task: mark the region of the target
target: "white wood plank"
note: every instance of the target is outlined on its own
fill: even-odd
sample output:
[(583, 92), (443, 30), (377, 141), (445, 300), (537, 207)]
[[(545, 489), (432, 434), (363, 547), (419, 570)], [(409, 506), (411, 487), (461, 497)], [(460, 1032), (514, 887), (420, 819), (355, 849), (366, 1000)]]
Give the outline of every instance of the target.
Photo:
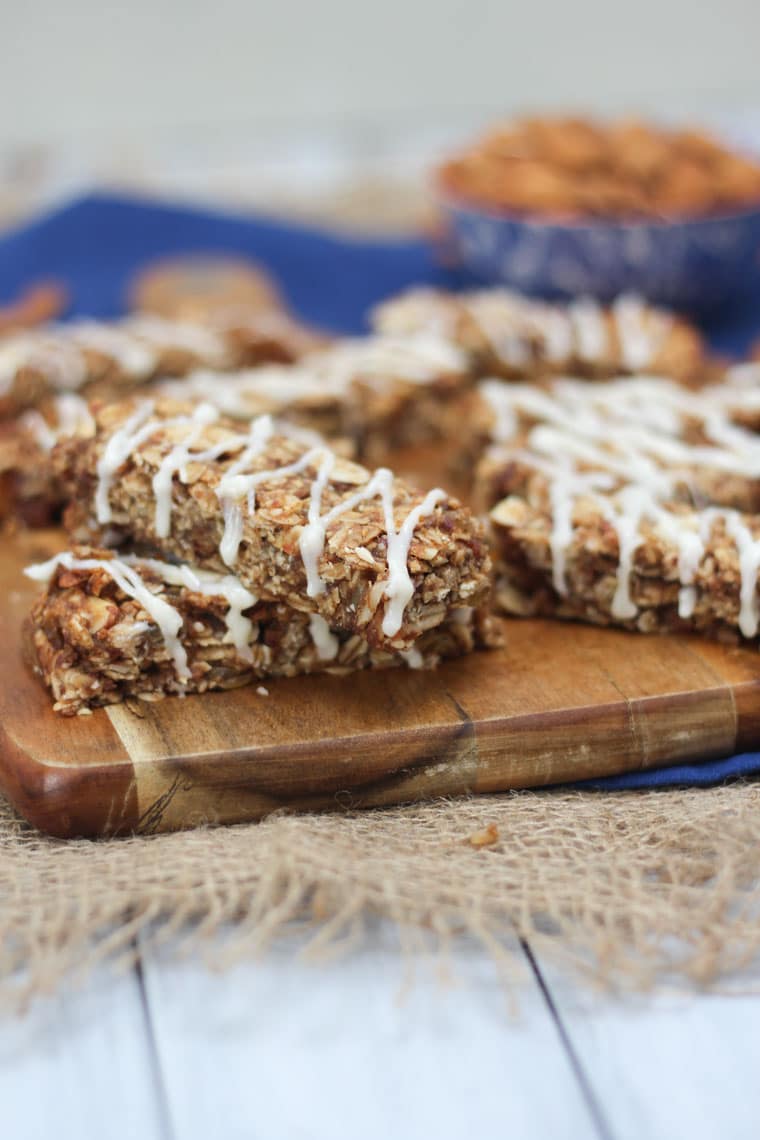
[(543, 998), (536, 985), (525, 992), (518, 1021), (510, 1017), (503, 986), (484, 954), (472, 946), (455, 957), (455, 983), (444, 986), (426, 961), (405, 993), (403, 959), (391, 934), (381, 931), (370, 946), (333, 963), (313, 965), (294, 959), (292, 950), (272, 950), (264, 959), (215, 975), (196, 962), (168, 964), (149, 954), (142, 959), (146, 988), (173, 1133), (177, 1140), (205, 1140), (210, 1135), (263, 1140), (386, 1140), (435, 1136), (437, 1140), (460, 1140), (469, 1135), (570, 1138), (598, 1135)]
[(581, 990), (567, 978), (538, 964), (558, 1015), (603, 1118), (615, 1140), (671, 1140), (675, 1137), (687, 1137), (691, 1140), (756, 1140), (760, 1133), (760, 995), (729, 996), (686, 990), (621, 999)]
[(40, 1140), (44, 1137), (74, 1137), (81, 1140), (164, 1140), (167, 1131), (162, 1127), (161, 1102), (140, 985), (135, 972), (115, 978), (100, 972), (82, 988), (41, 999), (23, 1016), (6, 1016), (0, 1020), (0, 1105), (2, 1109), (2, 1135), (10, 1140)]

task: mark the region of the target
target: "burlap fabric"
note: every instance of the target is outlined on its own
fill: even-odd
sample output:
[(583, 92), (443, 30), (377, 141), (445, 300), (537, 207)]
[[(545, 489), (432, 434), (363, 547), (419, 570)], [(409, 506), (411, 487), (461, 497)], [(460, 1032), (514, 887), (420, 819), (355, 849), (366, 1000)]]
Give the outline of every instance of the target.
[(111, 841), (56, 841), (38, 834), (5, 805), (0, 806), (0, 969), (4, 998), (17, 1002), (51, 989), (65, 979), (80, 978), (98, 961), (124, 962), (134, 953), (136, 942), (166, 941), (173, 949), (199, 948), (220, 965), (253, 953), (297, 923), (306, 926), (312, 954), (351, 944), (371, 916), (381, 915), (444, 946), (464, 932), (478, 938), (507, 964), (517, 934), (547, 953), (569, 959), (593, 978), (616, 986), (645, 987), (660, 979), (686, 977), (706, 985), (745, 968), (759, 952), (760, 782), (741, 782), (709, 790), (676, 790), (617, 794), (567, 791), (508, 794), (354, 814), (274, 816), (259, 824)]

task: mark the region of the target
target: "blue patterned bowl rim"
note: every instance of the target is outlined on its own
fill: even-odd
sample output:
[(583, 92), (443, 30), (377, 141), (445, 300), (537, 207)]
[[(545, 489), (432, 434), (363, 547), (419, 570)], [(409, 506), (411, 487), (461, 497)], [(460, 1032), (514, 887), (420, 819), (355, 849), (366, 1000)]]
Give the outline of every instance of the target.
[(647, 229), (658, 231), (679, 229), (696, 231), (713, 225), (731, 223), (760, 223), (760, 202), (754, 207), (742, 210), (691, 217), (664, 219), (633, 219), (626, 221), (598, 219), (584, 220), (565, 220), (523, 215), (481, 206), (473, 202), (444, 191), (437, 187), (434, 192), (437, 203), (450, 211), (485, 218), (490, 221), (523, 226), (527, 229), (565, 231), (569, 233), (590, 232), (602, 230), (623, 232), (640, 231)]

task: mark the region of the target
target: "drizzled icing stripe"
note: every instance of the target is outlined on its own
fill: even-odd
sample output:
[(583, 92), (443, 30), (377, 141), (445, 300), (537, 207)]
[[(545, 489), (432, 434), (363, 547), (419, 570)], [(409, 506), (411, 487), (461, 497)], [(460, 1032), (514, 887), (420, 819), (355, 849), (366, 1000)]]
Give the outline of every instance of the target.
[(148, 313), (142, 313), (123, 319), (118, 328), (155, 348), (162, 350), (181, 349), (211, 364), (225, 360), (227, 353), (227, 346), (224, 338), (214, 331), (201, 325), (183, 321), (172, 320)]
[(129, 376), (138, 377), (146, 377), (154, 371), (157, 363), (156, 353), (150, 346), (129, 333), (124, 326), (102, 324), (87, 320), (73, 323), (60, 329), (63, 336), (67, 336), (71, 343), (84, 350), (91, 350), (114, 360), (122, 372)]
[(258, 600), (234, 575), (220, 575), (183, 564), (173, 565), (158, 560), (126, 556), (126, 561), (146, 566), (168, 584), (185, 587), (192, 591), (206, 596), (223, 598), (228, 608), (225, 616), (226, 632), (224, 641), (233, 644), (240, 658), (250, 662), (252, 658), (251, 643), (254, 632), (253, 622), (244, 616), (244, 611), (254, 606)]
[(96, 521), (100, 524), (106, 524), (111, 521), (112, 515), (109, 498), (113, 478), (117, 471), (139, 445), (157, 430), (160, 425), (151, 419), (154, 408), (153, 400), (140, 401), (135, 411), (108, 440), (96, 466), (97, 482), (95, 500)]
[(332, 633), (328, 624), (322, 616), (317, 614), (310, 614), (309, 623), (310, 634), (318, 656), (322, 661), (334, 660), (338, 653), (340, 645), (338, 638)]
[(633, 372), (646, 368), (657, 355), (665, 342), (672, 326), (672, 320), (662, 312), (645, 307), (639, 298), (630, 295), (618, 298), (612, 306), (612, 312), (618, 336), (620, 348), (620, 357), (623, 367)]
[[(536, 421), (542, 434), (554, 429), (579, 456), (584, 447), (586, 460), (611, 468), (620, 460), (639, 465), (629, 473), (639, 480), (652, 470), (654, 458), (669, 466), (709, 466), (739, 475), (760, 476), (760, 435), (735, 424), (731, 418), (743, 408), (741, 393), (725, 384), (695, 393), (661, 378), (637, 377), (593, 385), (571, 380), (558, 380), (545, 392), (526, 385), (508, 385), (496, 380), (484, 381), (478, 389), (492, 411), (492, 453), (497, 456), (502, 445), (509, 445), (527, 422)], [(689, 424), (699, 424), (708, 444), (690, 444), (681, 437)]]
[(34, 369), (47, 377), (52, 387), (64, 390), (74, 390), (82, 386), (87, 379), (86, 361), (80, 348), (69, 340), (56, 338), (55, 331), (45, 335), (29, 333), (3, 338), (0, 342), (0, 396), (7, 395), (17, 373), (24, 368)]
[(163, 539), (169, 535), (171, 526), (171, 502), (172, 482), (175, 474), (183, 469), (191, 457), (196, 462), (207, 461), (223, 451), (228, 445), (222, 443), (221, 450), (217, 448), (198, 454), (192, 454), (192, 449), (205, 428), (217, 420), (219, 415), (218, 411), (209, 404), (199, 404), (190, 418), (190, 426), (186, 435), (162, 460), (152, 480), (152, 486), (156, 502), (154, 526), (158, 537)]
[(319, 403), (343, 393), (325, 382), (324, 378), (309, 371), (301, 365), (273, 364), (229, 373), (199, 370), (181, 379), (170, 379), (159, 382), (154, 388), (160, 395), (177, 400), (199, 399), (212, 404), (222, 413), (237, 419), (249, 419), (252, 413), (262, 406), (279, 410), (300, 401)]
[(95, 424), (86, 402), (80, 397), (72, 393), (61, 393), (52, 400), (53, 422), (51, 423), (36, 409), (30, 409), (19, 416), (19, 422), (31, 435), (39, 447), (46, 452), (50, 452), (61, 437), (77, 433), (94, 434)]
[(600, 362), (609, 354), (609, 340), (605, 316), (596, 302), (587, 298), (582, 298), (568, 306), (568, 312), (572, 325), (577, 355), (581, 361)]
[(300, 550), (307, 577), (307, 595), (313, 598), (325, 592), (325, 584), (319, 575), (318, 564), (325, 545), (327, 529), (334, 520), (361, 503), (379, 496), (382, 504), (387, 540), (387, 561), (389, 573), (384, 595), (388, 601), (382, 625), (384, 636), (395, 636), (401, 627), (406, 606), (411, 599), (414, 589), (408, 570), (408, 554), (415, 528), (422, 518), (432, 513), (437, 503), (446, 498), (445, 492), (438, 488), (429, 492), (423, 501), (408, 514), (397, 531), (395, 523), (393, 495), (393, 474), (388, 468), (379, 468), (364, 486), (325, 513), (321, 514), (321, 499), (336, 461), (335, 454), (326, 450), (311, 486), (307, 525), (303, 528), (299, 541)]
[(190, 463), (207, 463), (222, 455), (237, 451), (241, 453), (220, 478), (216, 491), (224, 521), (219, 556), (231, 568), (237, 560), (244, 524), (242, 499), (250, 517), (256, 512), (256, 487), (316, 467), (316, 474), (311, 483), (306, 522), (299, 537), (299, 548), (307, 579), (307, 596), (317, 598), (327, 588), (318, 570), (329, 526), (344, 513), (371, 499), (380, 498), (386, 531), (388, 576), (383, 592), (387, 602), (382, 627), (385, 636), (394, 637), (402, 626), (405, 608), (415, 591), (408, 568), (408, 555), (417, 524), (448, 496), (441, 488), (432, 489), (396, 528), (392, 471), (382, 467), (372, 474), (358, 490), (322, 514), (322, 499), (338, 461), (336, 455), (313, 433), (280, 423), (276, 431), (308, 448), (297, 460), (273, 468), (251, 472), (247, 468), (264, 450), (276, 430), (271, 416), (262, 416), (253, 421), (247, 435), (228, 434), (223, 441), (204, 451), (192, 451), (205, 425), (215, 420), (216, 411), (208, 405), (200, 405), (191, 416), (181, 415), (161, 422), (153, 419), (154, 402), (145, 400), (109, 439), (97, 463), (96, 518), (101, 525), (111, 521), (110, 492), (115, 474), (131, 455), (159, 429), (187, 426), (187, 433), (162, 460), (151, 482), (156, 502), (155, 526), (158, 537), (167, 537), (171, 530), (172, 488), (174, 475)]
[[(479, 388), (494, 413), (492, 460), (511, 455), (547, 478), (552, 524), (549, 540), (554, 588), (561, 596), (567, 596), (566, 557), (574, 535), (573, 512), (578, 499), (590, 499), (616, 532), (619, 550), (616, 587), (611, 603), (612, 616), (623, 621), (635, 618), (639, 611), (630, 593), (635, 553), (644, 540), (641, 526), (647, 521), (676, 550), (679, 584), (678, 613), (683, 620), (692, 616), (697, 602), (696, 577), (714, 527), (721, 523), (737, 551), (740, 573), (739, 629), (746, 638), (756, 636), (760, 623), (757, 596), (760, 544), (739, 512), (717, 506), (683, 516), (673, 508), (679, 488), (689, 485), (693, 472), (706, 468), (744, 478), (760, 478), (760, 437), (730, 422), (737, 405), (736, 392), (727, 385), (692, 394), (662, 380), (643, 378), (589, 386), (570, 381), (557, 381), (548, 392), (488, 380)], [(688, 425), (697, 423), (713, 445), (690, 445), (679, 437)], [(526, 438), (516, 449), (512, 443)]]

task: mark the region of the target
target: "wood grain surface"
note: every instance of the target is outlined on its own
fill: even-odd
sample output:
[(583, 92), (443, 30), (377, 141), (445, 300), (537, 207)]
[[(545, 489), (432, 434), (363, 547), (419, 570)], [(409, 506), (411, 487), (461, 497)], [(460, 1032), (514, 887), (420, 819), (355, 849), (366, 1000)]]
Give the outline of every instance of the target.
[(651, 637), (547, 621), (506, 622), (507, 647), (448, 663), (433, 673), (398, 670), (341, 677), (317, 676), (268, 683), (268, 697), (250, 688), (147, 705), (141, 718), (122, 705), (74, 719), (54, 715), (48, 695), (20, 658), (20, 625), (39, 586), (23, 578), (22, 567), (65, 545), (57, 532), (30, 532), (7, 544), (0, 558), (0, 635), (3, 647), (0, 693), (0, 785), (19, 811), (35, 825), (60, 837), (158, 831), (260, 818), (275, 808), (310, 809), (362, 808), (451, 795), (537, 786), (722, 755), (760, 745), (760, 663), (756, 651), (716, 645), (696, 638)]

